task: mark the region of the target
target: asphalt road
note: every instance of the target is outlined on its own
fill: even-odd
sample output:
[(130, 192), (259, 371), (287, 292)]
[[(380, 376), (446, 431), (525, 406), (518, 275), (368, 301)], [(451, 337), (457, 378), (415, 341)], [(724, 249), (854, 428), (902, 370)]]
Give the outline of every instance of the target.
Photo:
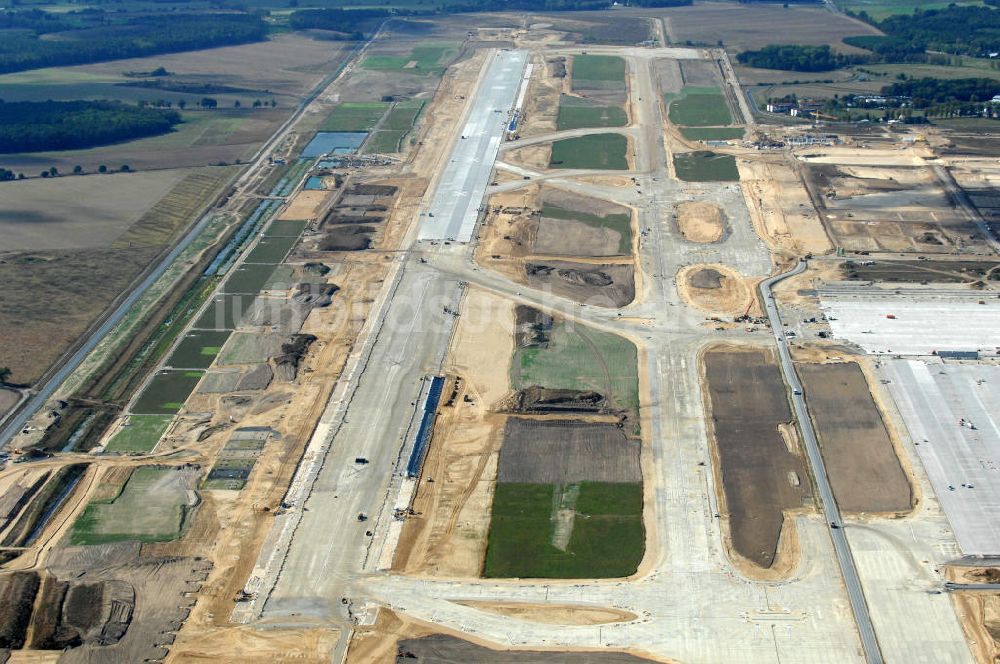
[(772, 277), (762, 282), (760, 287), (766, 310), (777, 345), (781, 367), (786, 383), (793, 389), (792, 402), (820, 496), (822, 509), (827, 523), (866, 657), (869, 664), (882, 664), (883, 660), (858, 573), (843, 526), (841, 516), (826, 472), (824, 463), (806, 405), (801, 383), (798, 378), (788, 349), (780, 316), (772, 294), (772, 287), (781, 281), (804, 272), (807, 266), (806, 261), (800, 261), (793, 270)]

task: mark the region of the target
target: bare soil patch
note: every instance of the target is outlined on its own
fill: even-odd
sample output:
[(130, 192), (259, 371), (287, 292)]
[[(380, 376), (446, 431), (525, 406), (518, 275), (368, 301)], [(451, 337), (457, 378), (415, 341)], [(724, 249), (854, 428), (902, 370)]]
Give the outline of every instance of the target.
[(296, 195), (279, 217), (280, 220), (295, 220), (316, 219), (320, 208), (330, 192), (313, 190), (303, 190)]
[(774, 566), (782, 529), (794, 527), (785, 523), (785, 512), (812, 506), (809, 476), (799, 450), (791, 447), (780, 429), (793, 420), (784, 384), (772, 350), (759, 348), (715, 346), (703, 352), (702, 363), (706, 382), (711, 438), (716, 455), (732, 548), (736, 554), (763, 569)]
[(873, 399), (864, 374), (855, 362), (825, 364), (799, 363), (797, 370), (802, 380), (811, 416), (815, 424), (825, 464), (837, 502), (842, 510), (853, 512), (908, 512), (912, 506), (912, 489), (898, 458), (880, 412)]
[(3, 209), (0, 213), (0, 251), (28, 251), (61, 250), (106, 247), (181, 181), (189, 171), (177, 169), (154, 172), (95, 176), (34, 179), (5, 183)]
[(684, 202), (677, 205), (677, 221), (679, 229), (683, 237), (690, 242), (703, 243), (713, 243), (721, 240), (727, 229), (726, 223), (723, 212), (720, 207), (714, 204), (700, 201)]
[(585, 482), (610, 482), (615, 483), (642, 482), (639, 463), (640, 441), (628, 439), (617, 425), (572, 421), (544, 421), (510, 417), (507, 422), (499, 463), (498, 482), (561, 484)]
[(632, 302), (635, 297), (635, 280), (634, 267), (630, 264), (603, 264), (595, 265), (565, 261), (547, 261), (543, 263), (526, 263), (524, 268), (528, 284), (543, 290), (548, 289), (557, 295), (590, 305), (612, 308), (622, 307)]
[(695, 265), (686, 267), (677, 274), (678, 290), (685, 301), (692, 306), (706, 312), (721, 315), (742, 315), (754, 302), (752, 281), (726, 266), (715, 264), (713, 265)]

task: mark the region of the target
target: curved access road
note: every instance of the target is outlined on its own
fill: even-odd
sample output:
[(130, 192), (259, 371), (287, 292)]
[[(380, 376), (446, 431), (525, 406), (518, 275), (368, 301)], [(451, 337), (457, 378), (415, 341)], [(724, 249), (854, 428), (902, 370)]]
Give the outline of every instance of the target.
[(800, 261), (793, 270), (765, 279), (759, 286), (766, 311), (778, 348), (781, 369), (787, 384), (792, 390), (792, 402), (820, 497), (821, 507), (828, 527), (868, 664), (883, 664), (883, 660), (858, 573), (843, 526), (840, 513), (830, 484), (814, 430), (807, 409), (801, 383), (798, 379), (784, 335), (782, 323), (772, 292), (773, 286), (787, 278), (800, 274), (806, 270), (806, 261)]

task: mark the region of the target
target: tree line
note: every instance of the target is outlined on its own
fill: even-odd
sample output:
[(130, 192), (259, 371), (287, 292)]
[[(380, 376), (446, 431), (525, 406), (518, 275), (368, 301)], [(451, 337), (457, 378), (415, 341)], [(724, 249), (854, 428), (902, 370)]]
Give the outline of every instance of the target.
[(740, 63), (751, 67), (809, 72), (828, 71), (846, 66), (870, 61), (866, 56), (837, 53), (828, 45), (817, 46), (772, 44), (758, 50), (750, 50), (739, 53), (737, 58)]
[(43, 102), (16, 102), (0, 103), (0, 153), (78, 149), (161, 134), (171, 131), (172, 127), (182, 121), (180, 114), (175, 111), (127, 105), (119, 102), (99, 101), (47, 101)]
[(40, 38), (45, 34), (7, 33), (0, 42), (0, 74), (43, 67), (79, 64), (255, 42), (265, 40), (269, 30), (259, 15), (231, 14), (189, 14), (131, 17), (110, 25), (61, 32), (58, 40)]

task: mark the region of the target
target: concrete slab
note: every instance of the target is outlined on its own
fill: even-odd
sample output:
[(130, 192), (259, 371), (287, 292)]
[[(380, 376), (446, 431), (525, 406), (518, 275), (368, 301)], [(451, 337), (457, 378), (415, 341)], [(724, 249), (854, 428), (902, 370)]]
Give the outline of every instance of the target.
[[(954, 530), (961, 552), (967, 555), (1000, 555), (1000, 523), (995, 516), (1000, 510), (1000, 389), (1000, 367), (991, 365), (963, 364), (947, 364), (914, 360), (901, 360), (885, 363), (881, 369), (890, 391), (936, 494)], [(973, 425), (974, 429), (959, 424), (963, 419)]]
[[(828, 318), (834, 336), (855, 343), (871, 354), (931, 355), (935, 350), (978, 350), (994, 354), (1000, 341), (997, 331), (1000, 326), (1000, 302), (995, 293), (970, 293), (966, 296), (944, 296), (909, 294), (900, 295), (875, 293), (851, 295), (832, 295), (821, 292), (821, 305)], [(896, 319), (886, 318), (892, 314)]]
[(431, 204), (424, 215), (418, 237), (422, 240), (452, 240), (465, 243), (471, 241), (478, 215), (507, 123), (509, 113), (514, 105), (527, 59), (527, 51), (498, 51), (481, 82), (468, 117), (454, 146), (448, 163), (441, 174)]

